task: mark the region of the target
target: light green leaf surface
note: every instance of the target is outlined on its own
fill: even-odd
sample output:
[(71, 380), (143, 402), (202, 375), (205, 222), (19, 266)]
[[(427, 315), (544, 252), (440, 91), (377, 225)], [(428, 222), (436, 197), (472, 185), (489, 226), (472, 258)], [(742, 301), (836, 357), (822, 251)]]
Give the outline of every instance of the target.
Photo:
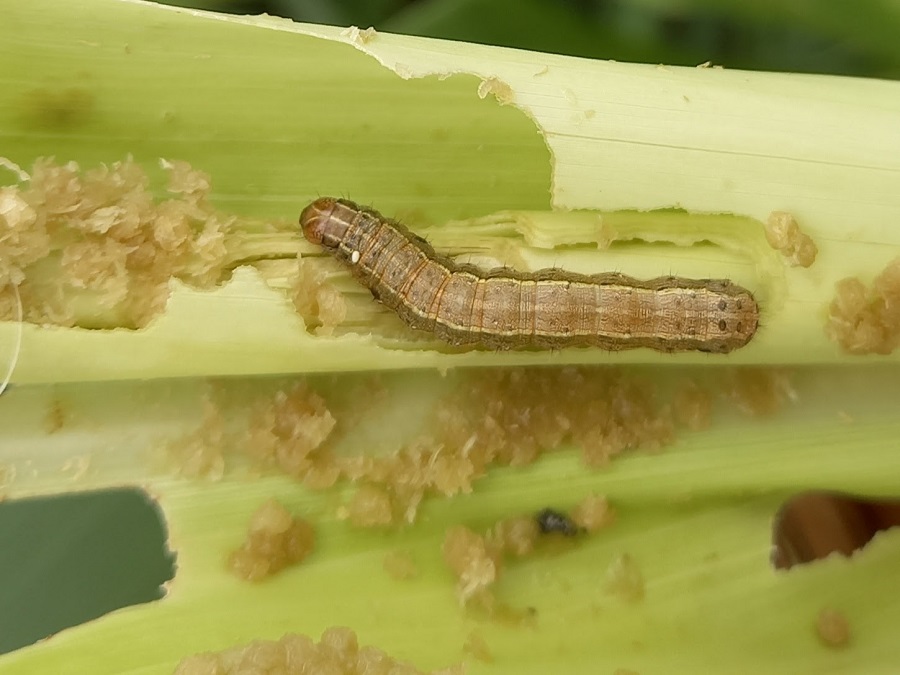
[[(187, 654), (298, 630), (316, 636), (328, 625), (349, 624), (368, 642), (428, 669), (459, 661), (467, 634), (475, 628), (490, 645), (496, 663), (471, 662), (469, 672), (786, 672), (890, 672), (899, 654), (893, 634), (900, 612), (891, 601), (900, 543), (885, 533), (852, 560), (835, 559), (780, 574), (769, 563), (771, 521), (784, 498), (799, 490), (823, 487), (883, 496), (896, 490), (897, 357), (847, 357), (821, 331), (835, 280), (857, 274), (867, 282), (899, 253), (900, 85), (885, 82), (605, 63), (389, 35), (352, 46), (339, 29), (295, 25), (271, 19), (229, 19), (135, 2), (44, 0), (5, 7), (0, 37), (0, 153), (25, 167), (46, 154), (87, 167), (132, 155), (151, 173), (158, 157), (184, 159), (213, 176), (213, 200), (221, 210), (285, 223), (316, 194), (345, 194), (406, 218), (461, 252), (468, 226), (476, 243), (510, 239), (514, 257), (537, 266), (554, 262), (652, 275), (725, 273), (756, 292), (767, 319), (751, 345), (725, 359), (702, 355), (609, 354), (592, 350), (547, 354), (446, 354), (428, 349), (400, 349), (367, 335), (327, 339), (309, 335), (276, 283), (251, 266), (214, 293), (175, 286), (167, 312), (143, 332), (26, 327), (14, 388), (0, 399), (0, 454), (9, 498), (128, 484), (144, 487), (159, 500), (180, 566), (167, 597), (158, 603), (124, 610), (0, 659), (3, 672), (164, 673)], [(771, 420), (725, 414), (707, 431), (686, 434), (662, 454), (632, 454), (601, 471), (585, 471), (573, 451), (555, 454), (526, 469), (493, 471), (470, 496), (427, 503), (417, 526), (387, 534), (355, 531), (333, 517), (340, 495), (312, 492), (280, 478), (252, 479), (237, 460), (218, 484), (173, 478), (161, 449), (200, 423), (207, 376), (338, 371), (348, 387), (359, 370), (402, 369), (394, 380), (401, 391), (440, 391), (443, 378), (419, 367), (603, 361), (647, 365), (664, 380), (676, 372), (657, 364), (811, 364), (795, 374), (796, 401)], [(497, 590), (502, 600), (538, 611), (534, 629), (478, 622), (460, 610), (438, 552), (445, 527), (461, 522), (476, 527), (551, 504), (564, 507), (595, 491), (608, 495), (620, 514), (617, 525), (564, 556), (531, 559), (509, 569)], [(242, 584), (225, 573), (223, 556), (239, 542), (251, 511), (271, 495), (317, 522), (319, 549), (305, 564), (260, 587)], [(761, 222), (775, 209), (791, 211), (821, 249), (810, 269), (788, 268), (763, 242)], [(634, 557), (646, 580), (646, 599), (630, 605), (605, 589), (604, 570), (622, 552)], [(845, 612), (854, 633), (849, 648), (831, 651), (816, 640), (815, 614), (826, 605)], [(579, 246), (551, 250), (555, 241), (582, 243), (599, 213), (632, 234), (608, 253)], [(415, 582), (393, 582), (381, 570), (383, 555), (398, 548), (412, 551), (423, 572)], [(508, 233), (495, 238), (481, 221), (441, 224), (510, 211)], [(58, 402), (73, 414), (63, 429), (49, 434), (45, 417)], [(236, 400), (264, 382), (228, 379)], [(0, 345), (12, 345), (17, 325), (0, 324)], [(511, 106), (476, 94), (484, 80)], [(674, 208), (639, 221), (629, 212)]]
[[(6, 59), (11, 65), (0, 95), (0, 120), (6, 156), (27, 167), (38, 155), (77, 160), (87, 167), (131, 154), (151, 171), (157, 157), (182, 158), (212, 175), (215, 203), (225, 210), (289, 223), (316, 194), (345, 194), (420, 226), (517, 209), (641, 210), (680, 207), (692, 213), (729, 213), (740, 218), (720, 225), (675, 226), (652, 216), (630, 236), (661, 242), (628, 256), (581, 253), (580, 268), (615, 269), (642, 275), (714, 276), (725, 260), (729, 276), (754, 291), (764, 308), (764, 328), (749, 346), (729, 357), (733, 363), (810, 363), (850, 361), (822, 332), (835, 280), (858, 274), (867, 282), (900, 252), (900, 197), (894, 188), (900, 154), (900, 83), (607, 63), (386, 35), (359, 45), (396, 73), (344, 43), (340, 29), (296, 26), (282, 20), (212, 19), (150, 5), (114, 2), (97, 17), (84, 5), (43, 12), (35, 5), (16, 7), (4, 24)], [(27, 329), (15, 382), (138, 377), (526, 363), (608, 362), (716, 363), (707, 355), (573, 350), (560, 354), (447, 354), (400, 344), (400, 353), (369, 335), (337, 341), (308, 339), (280, 291), (270, 291), (249, 273), (216, 296), (224, 311), (209, 312), (209, 294), (173, 287), (173, 311), (141, 334)], [(819, 262), (812, 269), (789, 268), (763, 243), (761, 222), (774, 210), (789, 210), (820, 247)], [(517, 106), (502, 106), (474, 95), (480, 78)], [(540, 262), (578, 268), (580, 262), (554, 250)], [(511, 244), (520, 259), (543, 253), (513, 236)], [(677, 266), (667, 242), (691, 245)], [(115, 359), (86, 361), (78, 355), (86, 347)], [(18, 327), (7, 323), (0, 335), (11, 341)], [(183, 320), (200, 314), (208, 317), (203, 327)], [(187, 337), (176, 349), (172, 335)], [(59, 361), (71, 364), (60, 376)]]
[[(891, 494), (900, 465), (884, 441), (900, 432), (892, 404), (899, 392), (895, 374), (813, 369), (796, 376), (797, 402), (773, 420), (727, 415), (709, 430), (687, 434), (665, 453), (624, 457), (607, 470), (587, 472), (573, 452), (553, 454), (527, 469), (498, 471), (477, 484), (473, 495), (427, 503), (418, 525), (388, 534), (354, 529), (334, 517), (337, 494), (312, 493), (280, 478), (250, 479), (232, 456), (230, 478), (218, 483), (192, 483), (168, 477), (157, 451), (196, 425), (206, 387), (194, 381), (57, 386), (51, 399), (68, 411), (72, 423), (56, 435), (44, 435), (47, 386), (14, 391), (0, 413), (9, 438), (0, 448), (7, 458), (15, 447), (32, 469), (9, 486), (13, 495), (139, 482), (161, 501), (179, 566), (166, 598), (158, 603), (126, 609), (3, 659), (4, 672), (96, 672), (168, 672), (184, 654), (297, 631), (317, 635), (330, 624), (350, 624), (367, 641), (429, 669), (459, 661), (467, 634), (476, 629), (496, 656), (495, 667), (473, 661), (469, 672), (544, 672), (555, 666), (577, 673), (628, 667), (641, 672), (858, 672), (889, 672), (896, 650), (891, 626), (899, 619), (895, 604), (882, 600), (892, 592), (899, 539), (884, 534), (850, 561), (838, 558), (787, 572), (775, 572), (769, 563), (772, 519), (787, 496), (802, 489), (840, 487), (872, 495)], [(511, 565), (498, 586), (499, 597), (516, 606), (537, 608), (537, 626), (508, 626), (467, 617), (456, 602), (452, 580), (439, 559), (443, 531), (460, 522), (481, 530), (499, 519), (552, 504), (566, 506), (592, 493), (608, 494), (620, 515), (615, 525), (571, 552)], [(223, 565), (254, 509), (271, 496), (317, 523), (319, 549), (306, 563), (260, 586), (247, 585), (230, 576)], [(635, 559), (646, 581), (646, 599), (632, 604), (606, 589), (606, 568), (623, 552)], [(851, 647), (835, 651), (821, 645), (814, 634), (815, 615), (825, 606), (844, 611), (854, 632)], [(381, 570), (385, 553), (409, 550), (422, 572), (416, 581), (396, 582)], [(394, 397), (441, 386), (439, 375), (396, 376)], [(235, 381), (225, 385), (236, 411), (260, 386)], [(378, 431), (378, 419), (362, 419), (359, 437)], [(88, 463), (61, 471), (63, 460), (74, 456)], [(73, 471), (84, 474), (73, 484)]]

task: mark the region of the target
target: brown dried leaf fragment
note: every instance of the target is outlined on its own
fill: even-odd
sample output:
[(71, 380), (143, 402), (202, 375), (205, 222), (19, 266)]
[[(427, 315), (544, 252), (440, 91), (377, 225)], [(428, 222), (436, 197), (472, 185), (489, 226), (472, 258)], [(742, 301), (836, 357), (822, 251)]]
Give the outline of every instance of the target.
[(810, 267), (817, 257), (818, 250), (816, 245), (810, 236), (802, 232), (796, 220), (792, 214), (782, 211), (774, 211), (769, 215), (765, 227), (765, 234), (767, 241), (771, 247), (781, 252), (792, 266)]
[(857, 278), (845, 278), (837, 283), (835, 296), (829, 308), (829, 315), (825, 330), (826, 334), (845, 351), (852, 354), (891, 354), (900, 344), (900, 257), (887, 265), (868, 288)]
[(292, 517), (285, 507), (273, 499), (269, 499), (251, 517), (247, 537), (243, 544), (229, 556), (228, 564), (232, 572), (242, 579), (249, 581), (260, 581), (300, 562), (310, 554), (314, 548), (315, 538), (313, 527), (305, 520)]

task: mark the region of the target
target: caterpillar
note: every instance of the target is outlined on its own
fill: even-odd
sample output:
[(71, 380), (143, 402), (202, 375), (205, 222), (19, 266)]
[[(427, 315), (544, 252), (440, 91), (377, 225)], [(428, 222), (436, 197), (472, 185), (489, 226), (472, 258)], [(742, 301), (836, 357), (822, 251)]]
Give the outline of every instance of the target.
[(726, 353), (746, 345), (758, 329), (759, 306), (750, 292), (726, 279), (692, 279), (668, 276), (643, 281), (618, 273), (580, 274), (553, 268), (528, 273), (505, 268), (487, 271), (440, 256), (425, 240), (377, 212), (345, 199), (326, 197), (315, 200), (302, 211), (299, 222), (304, 236), (349, 267), (354, 277), (410, 327), (429, 332), (448, 343), (495, 349), (559, 349), (575, 346), (595, 346), (612, 351), (644, 347), (663, 352), (695, 351)]

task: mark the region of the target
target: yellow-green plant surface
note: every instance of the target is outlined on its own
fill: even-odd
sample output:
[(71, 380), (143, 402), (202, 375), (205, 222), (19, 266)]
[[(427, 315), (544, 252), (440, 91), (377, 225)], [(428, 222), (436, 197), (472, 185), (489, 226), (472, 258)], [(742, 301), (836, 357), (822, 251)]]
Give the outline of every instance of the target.
[[(893, 602), (900, 539), (884, 534), (858, 555), (776, 574), (769, 562), (771, 521), (786, 495), (808, 488), (841, 489), (874, 496), (896, 491), (897, 357), (849, 357), (825, 337), (823, 327), (835, 281), (847, 276), (872, 277), (899, 254), (900, 85), (887, 82), (606, 63), (388, 35), (363, 36), (269, 19), (234, 19), (131, 1), (5, 3), (0, 31), (0, 154), (26, 168), (40, 155), (91, 166), (132, 156), (162, 185), (157, 158), (183, 159), (212, 175), (214, 203), (223, 211), (286, 223), (316, 194), (344, 194), (424, 226), (506, 212), (535, 227), (508, 228), (499, 235), (527, 262), (617, 269), (638, 275), (727, 276), (752, 289), (763, 307), (763, 327), (750, 346), (724, 359), (705, 355), (609, 354), (593, 350), (543, 354), (447, 354), (428, 349), (394, 349), (365, 335), (332, 339), (310, 336), (284, 296), (250, 266), (221, 289), (199, 293), (175, 284), (167, 313), (142, 331), (26, 327), (13, 389), (0, 398), (0, 460), (9, 498), (120, 485), (143, 486), (158, 499), (179, 558), (177, 574), (162, 602), (120, 611), (0, 659), (3, 672), (164, 673), (187, 654), (295, 631), (316, 635), (331, 624), (350, 625), (368, 642), (428, 669), (459, 661), (468, 632), (478, 630), (495, 654), (494, 664), (471, 661), (468, 672), (786, 672), (891, 672), (900, 651), (893, 637), (900, 613)], [(795, 375), (796, 400), (772, 420), (727, 415), (706, 431), (685, 435), (663, 454), (629, 456), (600, 471), (586, 471), (572, 452), (553, 455), (526, 469), (495, 471), (469, 496), (426, 504), (418, 525), (388, 534), (356, 531), (333, 517), (337, 498), (278, 478), (250, 479), (237, 467), (215, 483), (174, 478), (156, 451), (200, 424), (207, 377), (331, 371), (353, 382), (353, 371), (399, 369), (397, 391), (440, 391), (441, 376), (415, 368), (567, 362), (634, 364), (663, 381), (676, 375), (672, 365), (804, 364)], [(482, 525), (550, 504), (565, 506), (594, 491), (608, 495), (620, 514), (614, 528), (567, 555), (529, 561), (508, 571), (497, 591), (506, 602), (538, 610), (534, 628), (479, 621), (461, 611), (439, 557), (441, 536), (449, 524)], [(239, 542), (251, 511), (271, 495), (318, 523), (318, 550), (304, 565), (260, 586), (243, 585), (224, 571), (224, 555)], [(790, 268), (765, 243), (761, 224), (772, 210), (789, 210), (819, 245), (819, 259), (810, 269)], [(622, 552), (635, 558), (648, 584), (643, 602), (626, 603), (605, 588), (604, 570)], [(814, 617), (825, 606), (845, 613), (854, 633), (846, 649), (828, 649), (815, 638)], [(383, 555), (398, 548), (412, 551), (423, 572), (414, 582), (392, 581), (380, 570)], [(603, 252), (580, 246), (552, 251), (554, 242), (585, 244), (596, 238), (599, 212), (631, 241)], [(464, 223), (434, 230), (434, 239), (466, 248)], [(58, 405), (70, 411), (70, 423), (50, 434), (44, 417)], [(10, 353), (18, 325), (0, 324), (0, 344)], [(234, 378), (225, 385), (239, 401), (251, 384)], [(674, 208), (637, 223), (627, 211)]]

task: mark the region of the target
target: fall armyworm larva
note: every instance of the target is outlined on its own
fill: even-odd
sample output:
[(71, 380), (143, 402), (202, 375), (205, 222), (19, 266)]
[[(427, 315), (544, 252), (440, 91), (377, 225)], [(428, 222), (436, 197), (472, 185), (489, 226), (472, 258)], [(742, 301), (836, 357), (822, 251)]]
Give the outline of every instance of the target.
[(753, 337), (759, 323), (759, 308), (751, 292), (725, 279), (692, 279), (670, 276), (643, 281), (619, 273), (579, 274), (558, 269), (548, 269), (527, 273), (505, 268), (488, 271), (457, 263), (436, 253), (430, 245), (400, 224), (347, 200), (323, 197), (306, 206), (299, 219), (305, 237), (350, 267), (354, 277), (413, 328), (430, 332), (450, 344), (481, 346), (496, 349), (536, 348), (557, 349), (573, 346), (595, 346), (610, 350), (648, 347), (662, 352), (697, 351), (726, 353), (743, 346)]

